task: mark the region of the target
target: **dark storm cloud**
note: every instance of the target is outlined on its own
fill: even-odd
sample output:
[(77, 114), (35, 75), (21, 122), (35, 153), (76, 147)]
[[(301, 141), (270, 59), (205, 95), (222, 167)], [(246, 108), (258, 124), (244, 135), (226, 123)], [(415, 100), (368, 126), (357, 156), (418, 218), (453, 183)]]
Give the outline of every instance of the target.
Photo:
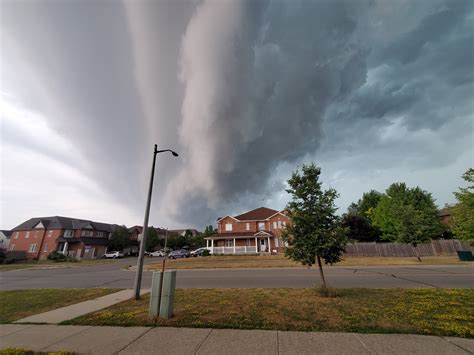
[[(3, 1), (2, 6), (2, 55), (14, 70), (2, 73), (6, 87), (21, 97), (30, 109), (42, 112), (51, 126), (76, 147), (85, 159), (82, 170), (132, 209), (142, 211), (152, 143), (177, 149), (181, 154), (179, 160), (161, 156), (158, 161), (157, 195), (162, 216), (169, 215), (178, 223), (202, 225), (214, 221), (218, 215), (236, 212), (279, 200), (283, 182), (296, 164), (306, 160), (333, 163), (341, 160), (350, 175), (358, 176), (366, 171), (396, 166), (405, 171), (447, 166), (451, 157), (471, 148), (467, 142), (472, 135), (473, 61), (473, 5), (472, 1), (267, 1), (207, 1), (45, 2), (23, 2)], [(35, 145), (31, 149), (42, 149), (51, 156), (51, 149)], [(444, 140), (457, 140), (445, 148)], [(10, 139), (23, 140), (19, 132)]]

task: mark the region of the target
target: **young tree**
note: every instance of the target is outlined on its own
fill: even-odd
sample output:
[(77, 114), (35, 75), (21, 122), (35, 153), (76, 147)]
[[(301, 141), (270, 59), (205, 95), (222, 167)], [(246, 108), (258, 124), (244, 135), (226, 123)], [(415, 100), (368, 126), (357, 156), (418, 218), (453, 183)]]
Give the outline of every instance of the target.
[(111, 236), (108, 249), (110, 250), (114, 250), (121, 251), (126, 248), (129, 244), (129, 239), (128, 230), (126, 226), (118, 226), (114, 228), (114, 229)]
[(317, 262), (322, 280), (322, 287), (326, 291), (327, 287), (322, 266), (321, 259), (328, 265), (340, 261), (348, 241), (346, 235), (346, 231), (341, 225), (340, 217), (335, 214), (337, 209), (333, 201), (339, 196), (335, 189), (322, 190), (322, 184), (319, 180), (321, 172), (321, 168), (314, 164), (302, 166), (302, 174), (297, 170), (288, 181), (289, 187), (286, 191), (292, 195), (292, 199), (286, 206), (287, 212), (292, 221), (283, 232), (282, 237), (288, 246), (285, 250), (286, 256), (305, 265), (312, 266)]
[(454, 194), (458, 202), (452, 209), (452, 218), (450, 225), (452, 231), (456, 237), (469, 243), (474, 245), (474, 168), (469, 168), (463, 175), (463, 179), (472, 185), (470, 185), (464, 188), (459, 188), (460, 192), (455, 192)]
[(375, 209), (372, 218), (374, 225), (378, 227), (382, 233), (382, 239), (413, 245), (418, 260), (422, 261), (416, 247), (420, 244), (428, 241), (432, 238), (441, 235), (443, 230), (437, 214), (437, 208), (431, 194), (418, 187), (412, 188), (408, 188), (405, 183), (394, 183), (388, 188)]

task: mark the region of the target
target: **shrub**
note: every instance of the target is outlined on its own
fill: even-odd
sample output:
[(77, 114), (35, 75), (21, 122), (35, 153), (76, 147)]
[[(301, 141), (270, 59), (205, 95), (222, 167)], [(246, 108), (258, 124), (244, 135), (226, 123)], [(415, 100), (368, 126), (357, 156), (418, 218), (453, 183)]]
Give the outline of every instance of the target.
[(210, 256), (210, 251), (206, 249), (206, 250), (203, 251), (202, 255), (203, 257)]
[(63, 254), (56, 251), (54, 251), (48, 255), (47, 258), (49, 260), (51, 260), (57, 262), (66, 261), (67, 259), (67, 257)]

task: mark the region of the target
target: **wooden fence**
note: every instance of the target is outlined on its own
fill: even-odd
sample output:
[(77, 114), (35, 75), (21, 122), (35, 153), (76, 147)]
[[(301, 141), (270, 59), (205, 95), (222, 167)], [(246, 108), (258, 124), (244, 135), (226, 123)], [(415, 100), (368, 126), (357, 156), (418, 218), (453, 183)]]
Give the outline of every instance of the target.
[[(394, 243), (356, 243), (348, 245), (346, 249), (345, 255), (350, 256), (364, 256), (383, 257), (387, 256), (398, 257), (412, 257), (416, 256), (414, 248), (410, 245)], [(429, 243), (422, 244), (417, 247), (420, 256), (457, 256), (457, 251), (472, 251), (471, 247), (469, 244), (456, 240), (434, 240)]]

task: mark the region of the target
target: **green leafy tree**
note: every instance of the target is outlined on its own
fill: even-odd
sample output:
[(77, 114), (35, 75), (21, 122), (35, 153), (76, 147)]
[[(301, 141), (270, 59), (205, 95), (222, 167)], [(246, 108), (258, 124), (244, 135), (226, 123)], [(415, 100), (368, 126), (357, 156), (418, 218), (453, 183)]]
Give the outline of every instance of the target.
[(416, 246), (442, 234), (443, 228), (437, 214), (437, 208), (431, 194), (418, 187), (412, 188), (408, 188), (405, 183), (394, 183), (388, 188), (375, 209), (372, 218), (373, 224), (379, 228), (382, 233), (382, 239), (413, 245), (418, 260), (422, 261)]
[(111, 236), (108, 249), (110, 250), (114, 250), (121, 251), (126, 248), (129, 244), (129, 237), (128, 230), (126, 226), (118, 226), (114, 228), (114, 229)]
[(349, 213), (356, 214), (365, 217), (369, 218), (372, 212), (377, 206), (383, 194), (375, 190), (371, 190), (363, 194), (362, 198), (357, 201), (357, 203), (352, 203), (349, 207)]
[(452, 217), (450, 225), (452, 231), (456, 237), (469, 243), (474, 246), (474, 168), (469, 168), (463, 175), (463, 179), (471, 185), (464, 188), (459, 188), (460, 192), (453, 192), (458, 202), (452, 209)]
[(341, 220), (335, 213), (337, 209), (333, 201), (339, 196), (335, 189), (322, 190), (322, 184), (319, 180), (321, 172), (321, 168), (314, 164), (302, 166), (302, 172), (298, 171), (294, 172), (288, 182), (289, 187), (286, 191), (292, 195), (292, 199), (286, 206), (287, 212), (292, 221), (283, 232), (282, 237), (288, 246), (284, 249), (286, 256), (307, 266), (312, 266), (317, 262), (321, 276), (323, 290), (327, 291), (321, 259), (327, 264), (332, 264), (340, 261), (348, 241), (346, 235), (346, 231), (341, 225)]
[(350, 240), (361, 241), (376, 241), (380, 240), (380, 230), (372, 224), (371, 217), (373, 216), (373, 212), (377, 206), (383, 194), (375, 190), (371, 190), (371, 191), (364, 193), (361, 199), (359, 199), (356, 203), (352, 203), (349, 207), (347, 213), (343, 215), (343, 220), (342, 222), (343, 226), (348, 228), (348, 236)]
[(377, 227), (372, 226), (370, 219), (368, 217), (354, 213), (345, 213), (342, 218), (342, 226), (348, 229), (348, 238), (353, 241), (362, 242), (372, 242), (380, 240), (380, 232)]
[(203, 237), (208, 237), (216, 233), (217, 231), (212, 225), (208, 225), (207, 227), (206, 225), (204, 232), (202, 233)]
[(157, 231), (154, 227), (150, 227), (147, 229), (147, 233), (145, 249), (147, 251), (154, 251), (156, 247), (160, 244), (160, 238)]

